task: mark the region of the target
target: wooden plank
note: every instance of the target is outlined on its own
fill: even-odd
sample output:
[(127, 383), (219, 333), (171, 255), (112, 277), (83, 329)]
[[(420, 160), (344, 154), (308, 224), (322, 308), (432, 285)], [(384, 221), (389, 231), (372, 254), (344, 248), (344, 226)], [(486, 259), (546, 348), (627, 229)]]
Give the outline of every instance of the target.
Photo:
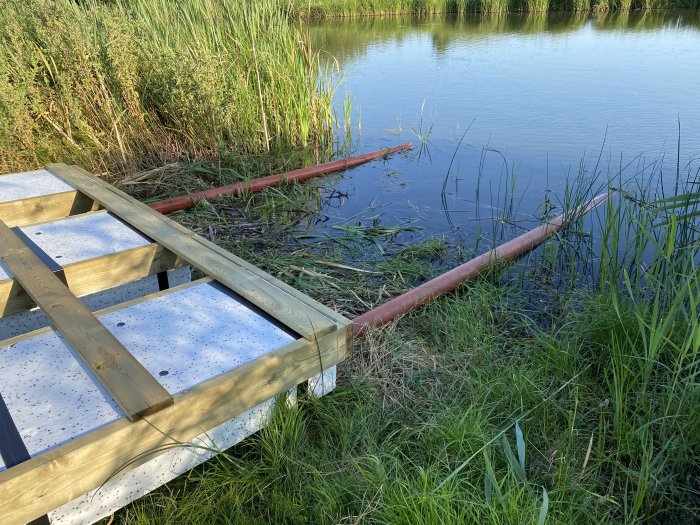
[(135, 281), (145, 277), (182, 266), (184, 261), (171, 252), (156, 243), (128, 250), (65, 266), (64, 270), (69, 287), (75, 295), (81, 296)]
[(321, 372), (323, 367), (328, 368), (343, 360), (347, 355), (343, 333), (334, 332), (315, 341), (298, 340), (191, 389), (175, 398), (175, 405), (164, 409), (143, 420), (132, 423), (122, 419), (5, 471), (0, 472), (0, 514), (7, 523), (25, 523), (99, 486), (113, 475), (133, 469), (172, 447), (185, 442)]
[[(183, 261), (174, 254), (156, 243), (151, 244), (95, 258), (68, 264), (63, 267), (69, 289), (75, 296), (80, 297), (138, 280), (182, 265)], [(14, 279), (0, 280), (0, 318), (35, 307), (34, 301)]]
[(74, 191), (52, 194), (5, 202), (0, 202), (0, 219), (11, 227), (22, 226), (45, 220), (61, 218), (86, 212), (93, 209), (94, 201), (80, 192)]
[[(348, 321), (343, 316), (295, 289), (228, 251), (200, 236), (176, 222), (169, 219), (140, 202), (108, 185), (88, 172), (77, 166), (69, 167), (89, 180), (98, 183), (112, 191), (117, 195), (135, 203), (145, 212), (161, 220), (166, 220), (170, 227), (214, 252), (231, 264), (240, 269), (262, 279), (266, 285), (272, 285), (274, 293), (278, 294), (283, 301), (292, 302), (292, 307), (303, 305), (311, 309), (302, 313), (307, 317), (301, 319), (316, 327), (315, 336), (321, 335), (332, 330), (332, 326), (329, 330), (321, 328), (322, 323), (330, 321), (341, 322)], [(309, 313), (316, 312), (322, 315), (309, 319)], [(307, 339), (310, 334), (295, 330)], [(262, 306), (249, 299), (264, 310), (268, 311)], [(287, 325), (294, 330), (294, 325)], [(274, 316), (275, 312), (267, 312)], [(232, 287), (235, 291), (239, 291)]]
[(13, 279), (5, 279), (0, 282), (0, 317), (4, 317), (16, 313), (28, 310), (34, 307), (35, 303), (18, 282)]
[[(245, 260), (238, 257), (214, 243), (201, 237), (201, 242), (206, 246), (226, 259), (252, 273), (266, 280), (282, 291), (296, 298), (308, 306), (319, 311), (326, 317), (339, 323), (343, 323), (349, 320), (337, 312), (297, 290), (291, 286)], [(192, 232), (180, 224), (173, 221), (176, 229), (191, 236)]]
[(209, 242), (192, 232), (177, 227), (176, 223), (122, 192), (85, 172), (63, 164), (47, 165), (47, 170), (95, 200), (107, 209), (132, 226), (214, 278), (293, 330), (308, 339), (337, 330), (336, 322), (321, 313), (319, 309), (308, 305), (310, 299), (302, 298), (302, 294), (273, 284), (270, 277), (265, 274), (252, 272), (240, 264), (232, 254), (225, 256)]
[(135, 420), (173, 404), (173, 398), (160, 384), (123, 346), (47, 267), (43, 265), (37, 256), (19, 240), (9, 227), (0, 220), (0, 259), (12, 273), (14, 277), (47, 316), (56, 328), (120, 406), (130, 420)]
[[(260, 277), (285, 293), (304, 303), (306, 305), (318, 311), (324, 316), (341, 324), (347, 322), (347, 318), (323, 304), (300, 292), (286, 283), (278, 279), (245, 260), (240, 258), (216, 244), (200, 236), (196, 236), (193, 232), (175, 221), (169, 220), (173, 228), (190, 237), (195, 235), (200, 243), (228, 260), (232, 263)], [(95, 176), (78, 166), (74, 165), (69, 167), (89, 178), (95, 178)], [(145, 207), (150, 213), (163, 218), (163, 214), (155, 211), (146, 205)], [(120, 194), (129, 199), (133, 198), (120, 192)]]

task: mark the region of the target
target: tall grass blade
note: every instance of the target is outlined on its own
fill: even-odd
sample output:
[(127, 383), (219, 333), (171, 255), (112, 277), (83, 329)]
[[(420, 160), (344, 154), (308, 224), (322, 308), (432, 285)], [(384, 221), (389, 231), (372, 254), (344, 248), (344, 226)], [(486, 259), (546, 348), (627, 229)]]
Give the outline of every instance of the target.
[(516, 443), (519, 463), (523, 472), (525, 471), (526, 465), (526, 456), (525, 443), (524, 439), (523, 432), (518, 422), (516, 422), (515, 427)]
[(549, 498), (547, 489), (543, 487), (543, 499), (538, 518), (537, 525), (544, 525), (548, 514), (549, 506)]
[(534, 493), (526, 477), (526, 473), (514, 455), (509, 442), (504, 433), (501, 437), (502, 446), (509, 464), (513, 472), (530, 494), (534, 497)]

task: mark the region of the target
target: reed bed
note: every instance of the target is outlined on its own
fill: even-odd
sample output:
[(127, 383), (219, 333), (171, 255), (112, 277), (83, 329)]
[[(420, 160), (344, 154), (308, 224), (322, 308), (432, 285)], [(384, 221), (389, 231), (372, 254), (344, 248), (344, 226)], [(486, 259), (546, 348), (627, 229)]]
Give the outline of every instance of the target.
[(5, 0), (0, 15), (0, 172), (14, 171), (55, 161), (78, 162), (95, 171), (120, 174), (188, 158), (217, 156), (221, 149), (252, 152), (320, 145), (329, 139), (332, 91), (302, 28), (289, 24), (287, 4), (279, 1), (233, 2), (222, 0), (117, 0), (113, 2), (57, 0), (39, 0), (30, 3), (17, 0)]
[(637, 9), (697, 9), (700, 5), (700, 0), (292, 0), (294, 12), (298, 16), (304, 18), (346, 17), (403, 14), (425, 15), (443, 13), (461, 14), (470, 13), (537, 12), (558, 11), (570, 11), (595, 12)]

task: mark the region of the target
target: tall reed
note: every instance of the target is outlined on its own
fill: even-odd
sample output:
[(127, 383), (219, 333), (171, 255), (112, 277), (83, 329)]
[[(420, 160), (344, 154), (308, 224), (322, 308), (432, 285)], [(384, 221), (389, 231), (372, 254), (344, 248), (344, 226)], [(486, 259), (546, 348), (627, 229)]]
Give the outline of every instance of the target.
[[(601, 260), (600, 286), (610, 330), (609, 351), (599, 356), (603, 376), (610, 389), (614, 411), (607, 445), (600, 443), (600, 453), (607, 449), (613, 453), (621, 471), (615, 476), (623, 476), (631, 458), (635, 458), (635, 476), (626, 480), (624, 514), (629, 522), (643, 520), (658, 499), (682, 497), (688, 465), (688, 459), (698, 453), (698, 438), (691, 436), (700, 423), (697, 407), (700, 400), (697, 388), (700, 356), (700, 202), (686, 196), (697, 195), (697, 178), (684, 188), (676, 187), (671, 198), (653, 200), (649, 195), (623, 196), (623, 202), (610, 202), (604, 227)], [(679, 499), (678, 506), (686, 504)]]
[(230, 2), (223, 0), (184, 0), (176, 3), (163, 0), (119, 0), (108, 3), (95, 1), (41, 0), (29, 3), (7, 0), (0, 11), (0, 171), (9, 171), (54, 161), (77, 161), (97, 170), (118, 172), (159, 163), (177, 158), (216, 154), (220, 147), (252, 152), (278, 147), (300, 147), (326, 140), (330, 131), (332, 92), (302, 29), (289, 23), (286, 3), (275, 0), (252, 2)]

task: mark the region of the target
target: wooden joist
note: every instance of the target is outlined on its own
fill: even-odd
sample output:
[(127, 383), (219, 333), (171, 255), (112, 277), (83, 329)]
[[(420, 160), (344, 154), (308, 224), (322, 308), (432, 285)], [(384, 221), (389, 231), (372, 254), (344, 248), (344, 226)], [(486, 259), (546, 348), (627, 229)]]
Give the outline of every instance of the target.
[(335, 321), (320, 312), (318, 308), (310, 306), (307, 298), (286, 285), (281, 287), (267, 276), (263, 278), (244, 264), (242, 260), (214, 245), (205, 239), (181, 227), (171, 220), (140, 202), (84, 171), (64, 164), (50, 164), (46, 170), (74, 187), (152, 239), (234, 291), (305, 338), (310, 340), (333, 331), (337, 328)]
[(15, 279), (52, 322), (54, 326), (116, 401), (130, 420), (137, 420), (172, 404), (174, 399), (160, 384), (99, 321), (12, 231), (6, 224), (0, 221), (0, 259), (12, 273)]
[(0, 218), (10, 227), (26, 225), (45, 220), (61, 218), (89, 211), (93, 208), (93, 200), (76, 191), (66, 192), (5, 202), (0, 202)]
[[(69, 288), (75, 296), (80, 297), (135, 281), (180, 266), (181, 262), (176, 255), (155, 243), (66, 265), (62, 268)], [(0, 318), (24, 311), (35, 306), (34, 301), (14, 279), (0, 280)]]
[(0, 175), (0, 219), (11, 227), (24, 225), (44, 220), (64, 217), (89, 211), (93, 206), (93, 201), (68, 184), (52, 175), (45, 170), (37, 170), (28, 172)]

